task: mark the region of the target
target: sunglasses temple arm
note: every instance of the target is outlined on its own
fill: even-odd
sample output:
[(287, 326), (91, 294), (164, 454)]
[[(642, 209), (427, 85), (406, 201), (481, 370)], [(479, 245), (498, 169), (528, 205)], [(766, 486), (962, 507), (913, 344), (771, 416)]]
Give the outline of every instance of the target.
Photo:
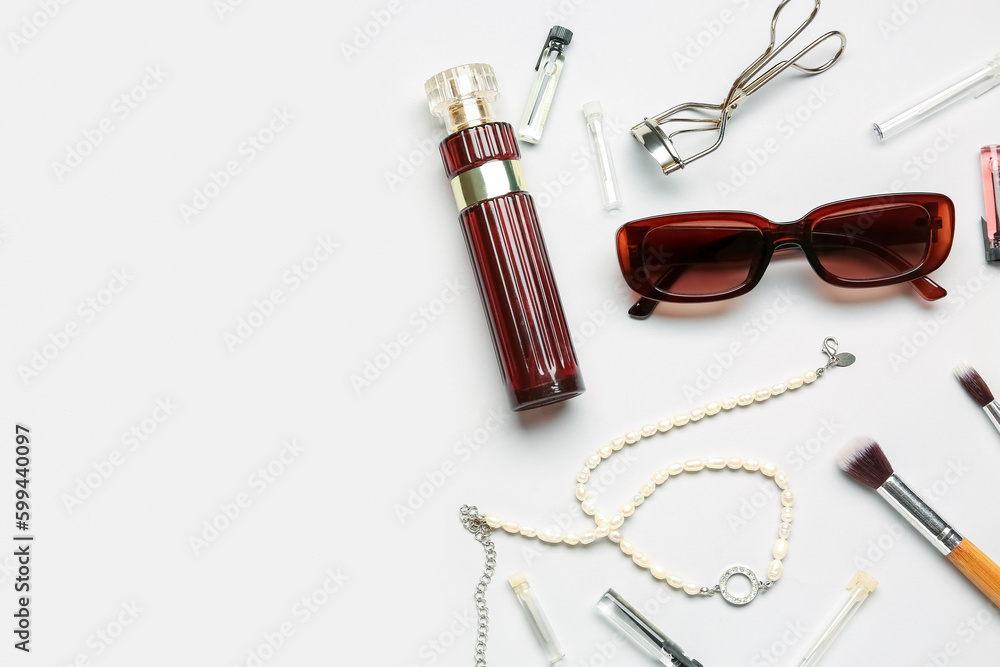
[(928, 277), (922, 277), (909, 282), (913, 289), (924, 299), (928, 301), (935, 301), (942, 298), (947, 295), (947, 291), (933, 280)]
[(658, 304), (658, 301), (641, 296), (629, 310), (628, 313), (633, 319), (644, 320), (649, 318)]

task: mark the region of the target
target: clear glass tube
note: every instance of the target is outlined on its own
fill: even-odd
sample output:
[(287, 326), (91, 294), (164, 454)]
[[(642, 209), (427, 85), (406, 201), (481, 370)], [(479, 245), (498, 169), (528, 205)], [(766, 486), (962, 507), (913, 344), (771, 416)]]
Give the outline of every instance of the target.
[(613, 210), (621, 208), (622, 202), (614, 165), (607, 143), (604, 131), (603, 114), (600, 102), (588, 102), (583, 107), (583, 113), (586, 118), (591, 145), (596, 161), (605, 211)]
[(639, 649), (648, 656), (669, 667), (703, 667), (701, 663), (687, 656), (681, 647), (676, 644), (614, 590), (610, 589), (602, 596), (597, 605), (600, 612), (632, 640)]
[(552, 628), (540, 607), (537, 597), (532, 591), (523, 572), (518, 572), (509, 576), (508, 580), (511, 585), (532, 628), (550, 663), (556, 663), (563, 659), (565, 655), (554, 635)]
[(959, 100), (972, 95), (977, 97), (1000, 83), (1000, 53), (982, 69), (886, 121), (873, 123), (873, 130), (876, 137), (881, 141), (893, 136)]
[(823, 633), (805, 655), (798, 667), (813, 667), (818, 664), (823, 654), (828, 650), (843, 628), (858, 610), (869, 594), (877, 588), (878, 582), (866, 572), (859, 570), (847, 587), (851, 592), (851, 596), (847, 603), (841, 609)]
[(550, 31), (544, 47), (536, 64), (537, 74), (525, 110), (519, 130), (519, 137), (524, 141), (534, 144), (539, 142), (565, 62), (565, 49), (571, 41), (573, 33), (569, 30), (560, 26), (554, 26)]

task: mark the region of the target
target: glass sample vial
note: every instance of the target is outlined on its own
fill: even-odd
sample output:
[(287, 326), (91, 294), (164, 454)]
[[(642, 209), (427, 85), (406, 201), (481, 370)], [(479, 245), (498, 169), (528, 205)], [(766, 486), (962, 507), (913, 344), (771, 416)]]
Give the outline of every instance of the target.
[(798, 667), (814, 667), (819, 663), (821, 658), (837, 637), (843, 628), (851, 619), (870, 594), (878, 587), (878, 583), (871, 575), (866, 572), (859, 570), (848, 584), (847, 589), (851, 591), (851, 595), (849, 599), (807, 653)]
[(555, 663), (563, 659), (565, 655), (554, 635), (553, 631), (546, 617), (540, 608), (537, 598), (532, 591), (523, 572), (517, 572), (507, 578), (534, 632), (550, 663)]
[(532, 88), (520, 127), (518, 135), (522, 140), (534, 144), (540, 141), (543, 129), (565, 61), (565, 49), (572, 40), (573, 33), (569, 29), (559, 26), (552, 26), (534, 69), (538, 72)]
[(603, 113), (599, 102), (587, 102), (583, 107), (583, 113), (586, 119), (591, 146), (595, 156), (604, 204), (604, 208), (609, 211), (621, 208), (622, 203), (613, 161), (609, 150), (604, 132)]
[(540, 229), (532, 196), (527, 192), (520, 163), (520, 151), (511, 124), (495, 120), (492, 106), (499, 94), (494, 71), (488, 64), (469, 64), (445, 70), (424, 83), (431, 112), (445, 121), (449, 134), (440, 145), (440, 153), (455, 196), (466, 241), (503, 378), (513, 411), (525, 410), (565, 400), (583, 393), (585, 388)]

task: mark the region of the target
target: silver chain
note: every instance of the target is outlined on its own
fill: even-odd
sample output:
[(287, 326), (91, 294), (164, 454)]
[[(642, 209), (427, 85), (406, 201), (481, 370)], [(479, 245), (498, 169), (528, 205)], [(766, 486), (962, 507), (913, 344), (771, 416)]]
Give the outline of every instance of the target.
[(489, 611), (486, 602), (486, 590), (495, 573), (496, 559), (496, 551), (491, 536), (492, 530), (478, 510), (476, 506), (463, 505), (460, 510), (462, 525), (473, 534), (476, 540), (482, 544), (485, 552), (485, 565), (483, 573), (476, 587), (475, 600), (478, 617), (478, 633), (476, 647), (476, 667), (486, 667), (486, 654), (488, 631)]

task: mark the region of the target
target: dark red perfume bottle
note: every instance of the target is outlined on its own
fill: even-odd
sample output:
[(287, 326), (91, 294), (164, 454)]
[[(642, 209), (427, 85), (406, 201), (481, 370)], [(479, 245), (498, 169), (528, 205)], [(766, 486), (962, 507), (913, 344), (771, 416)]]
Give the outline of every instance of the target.
[(439, 146), (458, 206), (460, 219), (474, 269), (501, 370), (513, 411), (531, 409), (577, 396), (585, 389), (537, 219), (533, 198), (526, 192), (515, 131), (509, 123), (495, 121), (492, 106), (499, 93), (493, 69), (487, 64), (469, 64), (446, 70), (427, 80), (425, 87), (431, 111), (446, 122), (449, 134)]

